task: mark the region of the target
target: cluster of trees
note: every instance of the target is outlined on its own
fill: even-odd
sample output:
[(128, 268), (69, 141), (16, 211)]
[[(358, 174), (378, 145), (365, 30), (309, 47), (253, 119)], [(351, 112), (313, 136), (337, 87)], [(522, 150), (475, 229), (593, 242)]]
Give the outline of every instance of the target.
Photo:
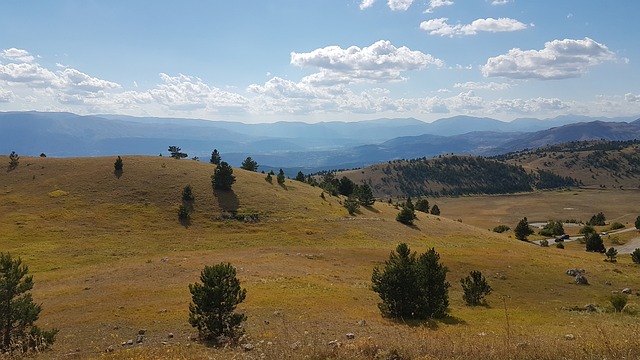
[[(415, 212), (415, 210), (429, 214), (429, 204), (428, 200), (424, 198), (418, 199), (414, 205), (410, 196), (404, 203), (400, 205), (401, 207), (400, 212), (397, 214), (396, 219), (399, 222), (406, 225), (413, 225), (413, 221), (417, 218)], [(440, 215), (440, 209), (435, 203), (431, 209), (431, 214), (438, 216)]]
[(597, 214), (593, 215), (587, 223), (587, 225), (594, 226), (605, 226), (606, 224), (606, 219), (605, 215), (601, 212)]
[(565, 233), (562, 221), (558, 220), (559, 221), (549, 220), (545, 225), (539, 232), (540, 235), (547, 236), (554, 236), (563, 235)]

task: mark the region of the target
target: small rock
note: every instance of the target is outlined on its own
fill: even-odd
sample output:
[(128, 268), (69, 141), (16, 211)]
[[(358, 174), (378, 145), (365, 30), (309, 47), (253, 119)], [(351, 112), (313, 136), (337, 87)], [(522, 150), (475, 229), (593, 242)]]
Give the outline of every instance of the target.
[(119, 330), (119, 326), (117, 325), (113, 327), (113, 330)]
[(580, 273), (575, 276), (575, 282), (580, 285), (588, 285), (588, 281), (586, 277), (581, 273)]
[(346, 338), (350, 340), (355, 339), (355, 334), (351, 333), (348, 333), (344, 336), (346, 336)]
[(160, 260), (163, 262), (168, 262), (169, 260), (169, 258), (168, 257), (164, 257)]
[(564, 336), (565, 340), (575, 340), (576, 336), (575, 338), (575, 335), (571, 334), (567, 334)]
[(367, 325), (367, 324), (366, 320), (362, 319), (364, 320), (360, 320), (356, 323), (360, 326), (363, 327)]
[(168, 342), (167, 341), (163, 341), (160, 343), (164, 346), (167, 346), (168, 344)]
[(295, 342), (290, 345), (290, 347), (292, 350), (296, 350), (300, 348), (301, 347), (301, 343), (298, 341)]
[(274, 316), (279, 316), (282, 314), (278, 311), (274, 311)]
[(342, 344), (337, 340), (333, 340), (328, 342), (328, 345), (334, 347), (340, 347)]
[(145, 334), (147, 330), (145, 329), (141, 329), (138, 331), (138, 335), (145, 335)]
[(126, 346), (127, 345), (127, 341), (123, 341), (121, 344), (121, 346)]
[(622, 291), (623, 294), (632, 294), (632, 290), (629, 288), (624, 288)]
[(244, 351), (250, 351), (254, 349), (254, 345), (250, 343), (245, 343), (247, 344), (242, 344), (241, 347)]
[(588, 304), (584, 306), (585, 311), (593, 312), (597, 311), (597, 309), (596, 305), (592, 304)]
[(125, 344), (130, 346), (134, 344), (134, 341), (131, 339), (130, 339), (126, 342), (127, 343)]
[(162, 309), (158, 312), (161, 313), (167, 313), (167, 309)]
[(269, 320), (264, 320), (264, 324), (267, 325), (271, 324), (270, 323)]
[(109, 345), (106, 349), (105, 352), (109, 353), (115, 351), (115, 349), (113, 345)]
[(168, 333), (168, 338), (170, 339), (174, 338), (174, 334), (172, 333)]
[(141, 344), (139, 343), (143, 343), (144, 339), (144, 335), (138, 335), (136, 338), (136, 343)]

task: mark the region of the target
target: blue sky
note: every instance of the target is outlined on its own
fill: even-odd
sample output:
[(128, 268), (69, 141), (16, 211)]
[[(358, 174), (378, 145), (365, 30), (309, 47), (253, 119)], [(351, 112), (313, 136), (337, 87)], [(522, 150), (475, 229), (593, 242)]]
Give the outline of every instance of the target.
[(604, 117), (640, 116), (640, 45), (636, 27), (640, 4), (637, 0), (602, 1), (588, 0), (269, 0), (201, 1), (60, 0), (44, 1), (3, 0), (0, 27), (0, 110), (68, 111), (80, 114), (112, 113), (139, 116), (185, 117), (253, 123), (280, 121), (353, 121), (380, 118), (413, 117), (426, 121), (458, 115), (485, 116), (508, 121), (520, 117), (548, 118), (568, 114)]

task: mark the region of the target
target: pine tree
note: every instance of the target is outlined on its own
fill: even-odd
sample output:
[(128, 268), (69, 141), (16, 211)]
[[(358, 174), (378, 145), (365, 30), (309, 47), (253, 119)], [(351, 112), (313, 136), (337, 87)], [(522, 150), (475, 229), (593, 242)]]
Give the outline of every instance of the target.
[(416, 202), (415, 206), (415, 210), (420, 211), (425, 213), (429, 213), (429, 203), (427, 199), (420, 199)]
[(396, 221), (406, 225), (413, 225), (413, 221), (416, 219), (415, 213), (413, 210), (407, 207), (402, 207), (402, 208), (396, 217)]
[(492, 292), (492, 288), (487, 282), (485, 278), (480, 271), (471, 271), (470, 275), (460, 280), (463, 290), (463, 299), (468, 306), (474, 306), (481, 305), (484, 301), (484, 297)]
[(242, 322), (246, 321), (246, 315), (235, 312), (237, 305), (243, 302), (246, 296), (246, 290), (241, 288), (240, 282), (236, 277), (236, 269), (230, 264), (221, 263), (213, 266), (205, 266), (200, 276), (201, 283), (189, 284), (189, 290), (192, 296), (192, 302), (189, 306), (189, 324), (198, 329), (200, 337), (205, 340), (211, 340), (223, 335), (234, 339), (243, 333), (241, 326)]
[(211, 152), (210, 163), (211, 163), (215, 165), (220, 165), (221, 159), (221, 157), (217, 149), (214, 149), (212, 153)]
[(635, 221), (635, 227), (636, 229), (640, 230), (640, 216), (638, 216)]
[(364, 183), (361, 185), (356, 185), (355, 188), (354, 193), (358, 199), (360, 205), (365, 206), (371, 206), (375, 203), (375, 199), (372, 192), (371, 188), (368, 184)]
[(252, 159), (251, 157), (248, 157), (242, 162), (241, 167), (241, 168), (248, 171), (252, 171), (256, 172), (257, 171), (259, 166), (257, 162)]
[(592, 233), (587, 233), (584, 237), (586, 251), (591, 252), (599, 252), (604, 253), (606, 250), (602, 239), (599, 234), (595, 232), (590, 232)]
[(434, 204), (432, 208), (431, 209), (431, 214), (434, 215), (439, 216), (440, 214), (440, 210), (438, 206), (439, 205)]
[(117, 172), (122, 172), (123, 168), (123, 161), (120, 156), (118, 156), (114, 163), (114, 170)]
[(281, 185), (283, 185), (285, 182), (285, 175), (282, 169), (280, 169), (278, 174), (277, 177), (277, 183)]
[(305, 182), (305, 176), (303, 172), (301, 171), (299, 171), (296, 176), (295, 180), (301, 182)]
[(16, 168), (19, 164), (19, 155), (14, 151), (13, 150), (9, 156), (9, 169), (12, 170)]
[(176, 146), (169, 146), (168, 151), (169, 152), (171, 157), (175, 159), (180, 159), (188, 157), (188, 154), (186, 153), (181, 152), (181, 148)]
[(236, 180), (233, 174), (233, 170), (231, 166), (226, 162), (222, 161), (216, 168), (211, 178), (213, 188), (219, 190), (231, 190), (232, 185)]
[(533, 234), (534, 232), (529, 226), (528, 221), (526, 217), (519, 221), (519, 222), (514, 230), (515, 237), (519, 240), (526, 241), (528, 236)]
[(640, 248), (636, 248), (631, 254), (632, 261), (636, 264), (640, 264)]

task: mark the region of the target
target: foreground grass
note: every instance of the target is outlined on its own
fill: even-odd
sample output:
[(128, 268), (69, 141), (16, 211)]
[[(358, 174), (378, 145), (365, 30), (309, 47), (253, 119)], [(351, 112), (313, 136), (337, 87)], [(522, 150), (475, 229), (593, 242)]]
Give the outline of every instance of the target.
[[(237, 170), (233, 193), (213, 193), (209, 178), (214, 168), (209, 164), (156, 157), (124, 157), (124, 174), (118, 178), (113, 173), (113, 159), (22, 159), (17, 170), (0, 174), (0, 250), (24, 258), (35, 279), (34, 298), (43, 305), (40, 326), (60, 328), (57, 343), (42, 358), (173, 358), (177, 359), (280, 358), (393, 359), (431, 359), (477, 359), (638, 358), (636, 295), (630, 296), (629, 313), (613, 314), (607, 312), (608, 295), (623, 288), (640, 289), (640, 269), (624, 256), (615, 264), (602, 262), (603, 255), (586, 253), (577, 243), (564, 249), (542, 248), (470, 225), (468, 219), (483, 218), (468, 201), (464, 223), (419, 213), (415, 228), (395, 222), (396, 209), (381, 202), (351, 218), (336, 197), (321, 198), (319, 189), (288, 180), (283, 187), (265, 182), (264, 175)], [(419, 253), (434, 246), (449, 270), (451, 318), (424, 324), (400, 324), (381, 318), (377, 309), (378, 297), (369, 289), (372, 268), (382, 263), (398, 242), (406, 242)], [(246, 352), (238, 348), (212, 349), (188, 340), (195, 332), (187, 323), (189, 298), (188, 284), (196, 281), (203, 266), (228, 261), (238, 269), (238, 275), (248, 294), (240, 309), (248, 315), (246, 340), (254, 349)], [(494, 289), (487, 307), (465, 307), (458, 281), (472, 270), (482, 270)], [(516, 198), (524, 209), (509, 211), (516, 218), (554, 208), (540, 196), (559, 197), (565, 194), (545, 193)], [(197, 201), (190, 226), (179, 225), (176, 214), (184, 185), (191, 184)], [(569, 268), (585, 268), (591, 285), (578, 287), (564, 271)], [(222, 213), (233, 212), (259, 215), (257, 224), (221, 218)], [(569, 312), (561, 308), (598, 303), (602, 311), (594, 313)], [(147, 330), (145, 343), (131, 347), (119, 344), (135, 337), (140, 328)], [(615, 198), (620, 208), (633, 207), (637, 200), (630, 196)], [(357, 338), (348, 341), (344, 334), (353, 332)], [(117, 351), (105, 354), (110, 345)]]

